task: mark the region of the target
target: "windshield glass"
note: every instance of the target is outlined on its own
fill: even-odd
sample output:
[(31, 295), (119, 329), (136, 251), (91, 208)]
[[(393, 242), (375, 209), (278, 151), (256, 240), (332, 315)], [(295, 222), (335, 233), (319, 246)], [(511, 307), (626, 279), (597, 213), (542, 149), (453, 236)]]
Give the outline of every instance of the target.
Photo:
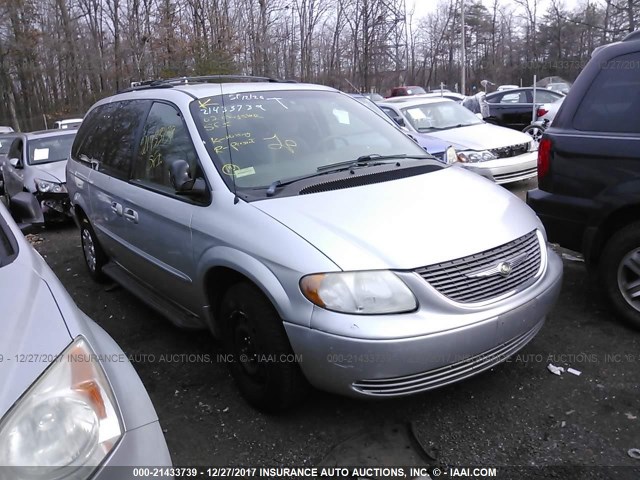
[(64, 135), (47, 137), (34, 139), (29, 141), (29, 164), (33, 165), (68, 160), (75, 135), (74, 133), (68, 135)]
[(7, 155), (9, 151), (11, 145), (13, 141), (16, 137), (15, 136), (7, 135), (1, 135), (0, 138), (0, 155)]
[(428, 103), (406, 107), (402, 109), (403, 114), (407, 120), (416, 131), (423, 132), (446, 129), (479, 124), (483, 122), (468, 109), (452, 101), (445, 101), (447, 102)]
[(324, 167), (341, 162), (354, 161), (360, 157), (370, 155), (424, 155), (424, 151), (412, 140), (392, 125), (383, 117), (349, 96), (329, 91), (273, 91), (218, 95), (192, 101), (191, 111), (202, 139), (222, 176), (230, 187), (234, 175), (237, 188), (267, 188), (274, 182), (315, 174)]

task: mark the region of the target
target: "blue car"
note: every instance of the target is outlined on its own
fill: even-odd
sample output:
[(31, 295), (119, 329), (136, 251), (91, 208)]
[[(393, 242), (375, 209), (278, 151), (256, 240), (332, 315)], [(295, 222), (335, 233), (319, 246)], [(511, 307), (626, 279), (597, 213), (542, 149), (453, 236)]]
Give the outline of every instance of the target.
[(424, 150), (435, 157), (440, 161), (446, 164), (454, 163), (457, 159), (457, 152), (450, 144), (426, 134), (405, 131), (394, 117), (394, 110), (388, 108), (382, 107), (374, 102), (368, 97), (362, 94), (349, 94), (354, 98), (369, 108), (376, 113), (381, 114), (390, 119), (394, 126), (398, 127), (406, 134), (419, 144)]

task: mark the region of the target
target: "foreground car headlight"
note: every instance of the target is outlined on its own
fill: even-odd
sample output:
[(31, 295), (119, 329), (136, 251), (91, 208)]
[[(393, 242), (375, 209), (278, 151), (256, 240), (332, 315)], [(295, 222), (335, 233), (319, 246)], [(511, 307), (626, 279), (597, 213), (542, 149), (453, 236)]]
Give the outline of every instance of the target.
[(469, 163), (474, 163), (492, 160), (498, 159), (495, 155), (489, 151), (473, 151), (469, 150), (469, 151), (458, 152), (457, 158), (460, 162)]
[(300, 280), (300, 288), (305, 297), (317, 306), (330, 310), (344, 313), (359, 314), (378, 314), (399, 313), (411, 311), (417, 309), (417, 302), (412, 292), (400, 278), (390, 271), (363, 271), (359, 272), (343, 272), (307, 275)]
[(445, 154), (445, 159), (447, 164), (452, 164), (458, 161), (458, 156), (456, 150), (452, 147), (448, 147)]
[(3, 468), (14, 467), (11, 479), (84, 479), (91, 475), (95, 467), (99, 465), (113, 448), (122, 435), (123, 427), (111, 388), (96, 357), (84, 338), (78, 337), (45, 371), (41, 376), (16, 403), (0, 423), (0, 464)]
[(45, 180), (40, 179), (36, 179), (35, 181), (38, 192), (45, 193), (68, 193), (67, 190), (66, 185), (64, 184), (52, 182)]

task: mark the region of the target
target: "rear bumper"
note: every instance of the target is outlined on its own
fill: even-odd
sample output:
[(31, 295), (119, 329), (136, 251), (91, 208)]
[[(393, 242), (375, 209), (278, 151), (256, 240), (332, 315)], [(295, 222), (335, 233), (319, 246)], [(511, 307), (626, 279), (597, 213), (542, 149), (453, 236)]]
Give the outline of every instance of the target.
[(583, 252), (584, 240), (586, 228), (591, 209), (591, 202), (574, 197), (553, 194), (539, 189), (534, 189), (527, 192), (526, 202), (536, 213), (544, 225), (549, 242), (556, 243), (567, 249)]

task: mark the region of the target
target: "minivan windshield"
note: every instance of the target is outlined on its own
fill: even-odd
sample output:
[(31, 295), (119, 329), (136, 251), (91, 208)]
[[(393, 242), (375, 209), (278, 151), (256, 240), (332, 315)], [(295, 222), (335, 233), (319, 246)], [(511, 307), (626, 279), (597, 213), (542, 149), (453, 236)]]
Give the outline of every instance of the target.
[[(230, 187), (234, 177), (237, 188), (267, 188), (274, 182), (315, 175), (328, 169), (327, 167), (367, 157), (407, 156), (424, 157), (425, 151), (386, 119), (347, 95), (331, 91), (303, 90), (263, 91), (218, 95), (194, 100), (190, 107), (201, 137), (218, 169)], [(439, 163), (429, 159), (421, 161)]]
[(76, 133), (56, 136), (51, 136), (29, 140), (29, 164), (32, 165), (55, 162), (67, 160), (70, 154), (75, 135)]
[(412, 127), (419, 132), (427, 132), (480, 124), (484, 122), (468, 109), (452, 101), (442, 101), (444, 102), (426, 103), (403, 108), (402, 109), (403, 114)]

